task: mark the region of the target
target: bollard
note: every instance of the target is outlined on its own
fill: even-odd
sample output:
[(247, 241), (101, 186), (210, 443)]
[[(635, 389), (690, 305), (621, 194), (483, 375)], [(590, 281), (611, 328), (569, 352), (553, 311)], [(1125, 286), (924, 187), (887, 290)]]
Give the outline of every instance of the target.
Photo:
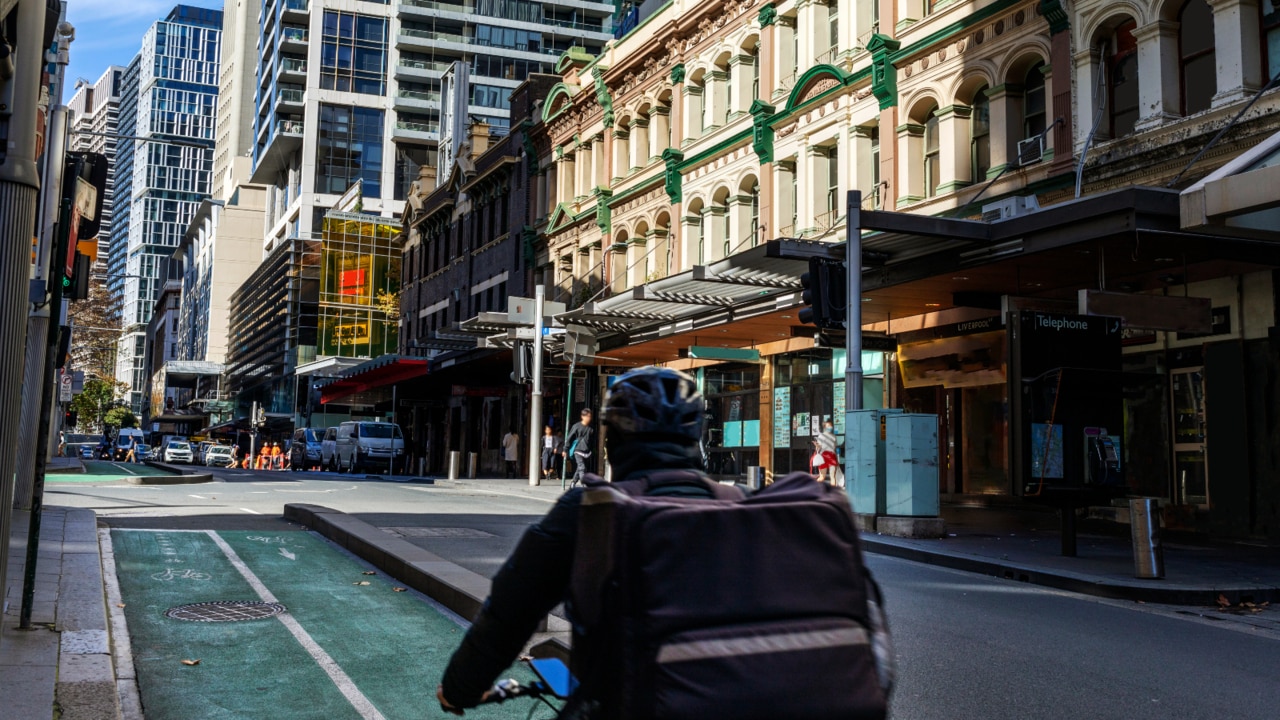
[(468, 453), (468, 478), (473, 479), (477, 478), (478, 470), (478, 463), (479, 453), (475, 452)]
[(746, 480), (746, 484), (749, 489), (754, 490), (760, 489), (761, 485), (762, 468), (759, 466), (748, 466), (747, 469)]
[(461, 467), (461, 455), (460, 451), (450, 451), (449, 455), (448, 472), (448, 480), (459, 480)]
[(1164, 567), (1159, 518), (1155, 500), (1151, 498), (1135, 498), (1129, 500), (1131, 532), (1134, 556), (1136, 578), (1157, 579), (1164, 577)]

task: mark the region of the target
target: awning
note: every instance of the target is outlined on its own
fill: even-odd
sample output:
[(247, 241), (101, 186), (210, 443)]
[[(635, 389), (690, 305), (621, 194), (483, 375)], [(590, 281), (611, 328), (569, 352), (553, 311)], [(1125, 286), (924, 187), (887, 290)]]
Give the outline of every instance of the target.
[(428, 374), (428, 360), (417, 358), (407, 358), (394, 354), (389, 354), (368, 361), (341, 373), (339, 379), (321, 388), (321, 404), (336, 402), (351, 395), (394, 384)]
[(1181, 192), (1180, 205), (1182, 228), (1188, 230), (1207, 230), (1235, 236), (1274, 242), (1280, 241), (1280, 199), (1275, 190), (1280, 184), (1280, 133), (1279, 131)]

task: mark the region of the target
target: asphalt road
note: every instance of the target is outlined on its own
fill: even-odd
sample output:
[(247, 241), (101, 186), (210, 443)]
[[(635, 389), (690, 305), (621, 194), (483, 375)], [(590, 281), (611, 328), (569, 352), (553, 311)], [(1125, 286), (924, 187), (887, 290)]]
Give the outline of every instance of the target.
[[(1270, 629), (1214, 615), (1211, 610), (1110, 601), (873, 555), (867, 560), (885, 592), (899, 659), (899, 685), (892, 704), (894, 718), (1004, 719), (1049, 718), (1246, 718), (1274, 716), (1279, 704), (1280, 622)], [(285, 502), (313, 502), (349, 512), (482, 574), (492, 575), (525, 528), (548, 508), (556, 493), (548, 488), (537, 494), (518, 492), (509, 484), (423, 484), (319, 473), (267, 473), (216, 471), (217, 483), (161, 487), (104, 484), (49, 487), (48, 503), (96, 508), (102, 520), (114, 527), (163, 527), (212, 529), (278, 527)]]

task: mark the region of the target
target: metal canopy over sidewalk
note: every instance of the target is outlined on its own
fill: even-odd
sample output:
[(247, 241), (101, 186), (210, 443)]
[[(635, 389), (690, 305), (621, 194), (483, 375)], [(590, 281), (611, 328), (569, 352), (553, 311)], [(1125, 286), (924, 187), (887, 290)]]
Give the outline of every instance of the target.
[(428, 374), (428, 363), (425, 359), (415, 358), (406, 358), (400, 355), (390, 354), (370, 360), (343, 372), (339, 379), (321, 388), (321, 404), (332, 403), (355, 394), (394, 384)]

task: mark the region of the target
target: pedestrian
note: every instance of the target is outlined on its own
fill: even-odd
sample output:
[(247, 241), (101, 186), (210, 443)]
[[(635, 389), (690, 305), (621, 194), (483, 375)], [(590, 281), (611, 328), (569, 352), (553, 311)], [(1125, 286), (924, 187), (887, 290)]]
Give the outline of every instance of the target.
[(270, 449), (269, 444), (264, 443), (257, 459), (256, 470), (270, 469)]
[(541, 462), (541, 467), (544, 481), (549, 480), (554, 473), (557, 459), (562, 453), (562, 444), (560, 438), (555, 435), (551, 426), (547, 425), (544, 429), (544, 434), (542, 439)]
[(282, 452), (278, 442), (272, 443), (270, 454), (270, 460), (269, 469), (274, 470), (280, 470), (282, 467)]
[(506, 477), (509, 479), (514, 478), (519, 476), (519, 446), (520, 442), (519, 435), (513, 426), (502, 439), (502, 445), (506, 467)]
[(592, 412), (590, 408), (585, 408), (580, 413), (581, 421), (570, 429), (565, 440), (568, 449), (561, 452), (562, 456), (573, 459), (575, 466), (572, 487), (582, 484), (584, 475), (594, 471), (595, 428), (591, 425), (592, 417)]
[(843, 485), (842, 481), (838, 483), (836, 474), (839, 468), (839, 461), (837, 453), (838, 441), (831, 421), (825, 421), (821, 432), (813, 442), (815, 452), (812, 462), (817, 469), (817, 481)]

